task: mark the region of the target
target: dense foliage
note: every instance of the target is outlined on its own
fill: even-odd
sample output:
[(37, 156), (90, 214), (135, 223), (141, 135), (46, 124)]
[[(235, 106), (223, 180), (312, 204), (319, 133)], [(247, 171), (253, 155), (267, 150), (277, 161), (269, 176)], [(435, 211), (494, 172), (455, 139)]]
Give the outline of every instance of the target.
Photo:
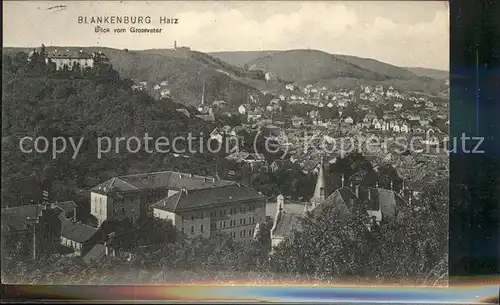
[(362, 218), (363, 211), (357, 211), (348, 217), (340, 217), (334, 205), (326, 206), (320, 214), (308, 214), (303, 220), (303, 229), (297, 232), (278, 246), (272, 256), (271, 265), (275, 271), (293, 274), (307, 274), (322, 279), (329, 279), (341, 276), (363, 276), (382, 279), (397, 279), (411, 281), (416, 279), (420, 281), (425, 280), (431, 271), (447, 257), (447, 191), (445, 183), (431, 186), (425, 192), (423, 201), (425, 208), (416, 211), (410, 210), (399, 215), (395, 221), (383, 224), (378, 230), (367, 231)]

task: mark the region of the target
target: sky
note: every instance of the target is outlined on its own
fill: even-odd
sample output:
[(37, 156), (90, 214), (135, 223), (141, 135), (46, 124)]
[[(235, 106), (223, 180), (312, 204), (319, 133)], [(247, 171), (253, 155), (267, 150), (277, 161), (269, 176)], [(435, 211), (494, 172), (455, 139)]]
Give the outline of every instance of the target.
[[(343, 54), (375, 59), (398, 66), (431, 68), (449, 71), (449, 10), (447, 1), (278, 1), (225, 1), (221, 2), (201, 1), (178, 2), (174, 1), (66, 1), (49, 2), (43, 1), (3, 1), (3, 39), (5, 47), (38, 47), (43, 43), (47, 46), (96, 46), (133, 49), (172, 48), (174, 39), (180, 45), (204, 52), (226, 51), (315, 49), (334, 54)], [(94, 33), (95, 25), (78, 23), (78, 16), (90, 17), (95, 16), (151, 16), (152, 23), (139, 25), (114, 24), (102, 25), (109, 28), (127, 28), (127, 33)], [(162, 33), (136, 34), (129, 31), (132, 26), (139, 28), (162, 28)], [(177, 18), (179, 24), (160, 24), (160, 17)]]

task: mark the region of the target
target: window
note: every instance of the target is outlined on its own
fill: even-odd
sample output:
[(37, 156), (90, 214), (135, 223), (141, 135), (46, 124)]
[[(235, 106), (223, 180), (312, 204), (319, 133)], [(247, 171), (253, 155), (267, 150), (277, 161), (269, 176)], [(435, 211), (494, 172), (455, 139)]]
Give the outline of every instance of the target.
[(223, 214), (223, 210), (220, 210), (220, 215), (222, 218)]
[(240, 219), (240, 225), (243, 224), (243, 219)]
[(200, 214), (200, 219), (203, 219), (204, 215), (204, 214), (202, 211)]
[(214, 229), (215, 231), (216, 227), (216, 223), (211, 223), (211, 229)]
[(252, 236), (252, 231), (254, 230), (250, 229), (249, 229), (248, 233), (250, 233), (247, 235)]
[(223, 226), (225, 229), (226, 225), (226, 221), (223, 221)]
[(222, 228), (223, 226), (222, 220), (219, 224), (220, 224), (219, 227)]
[(244, 217), (243, 219), (243, 223), (245, 226), (246, 222), (246, 219)]
[(186, 233), (185, 232), (184, 227), (182, 227), (181, 230), (182, 234)]
[(191, 226), (191, 233), (192, 235), (195, 231), (194, 226)]
[(243, 230), (241, 231), (243, 238), (245, 235), (245, 230)]
[(194, 221), (194, 215), (191, 216), (191, 221)]
[(252, 218), (254, 217), (249, 217), (249, 223), (248, 221), (249, 225), (251, 223), (253, 223)]
[(204, 225), (201, 225), (200, 228), (200, 230), (203, 234), (204, 230)]
[(125, 207), (122, 207), (122, 213), (125, 214)]

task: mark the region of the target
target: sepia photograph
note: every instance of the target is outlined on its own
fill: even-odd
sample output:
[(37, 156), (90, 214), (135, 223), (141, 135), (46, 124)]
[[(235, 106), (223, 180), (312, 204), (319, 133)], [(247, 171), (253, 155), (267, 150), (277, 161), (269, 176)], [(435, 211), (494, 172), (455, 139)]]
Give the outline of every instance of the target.
[(67, 1), (7, 1), (3, 3), (1, 277), (3, 284), (35, 284), (52, 285), (245, 283), (249, 285), (272, 283), (386, 284), (446, 286), (448, 281), (449, 152), (481, 153), (481, 139), (472, 137), (449, 138), (449, 9), (446, 1)]

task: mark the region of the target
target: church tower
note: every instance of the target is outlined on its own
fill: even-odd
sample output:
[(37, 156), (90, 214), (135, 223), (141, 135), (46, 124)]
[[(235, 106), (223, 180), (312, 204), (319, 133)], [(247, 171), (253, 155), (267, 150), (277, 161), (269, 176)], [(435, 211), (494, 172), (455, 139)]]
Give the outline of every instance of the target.
[(313, 210), (317, 205), (318, 205), (323, 202), (326, 198), (326, 187), (324, 169), (324, 164), (323, 157), (320, 164), (320, 168), (319, 170), (315, 188), (313, 196), (311, 200)]

